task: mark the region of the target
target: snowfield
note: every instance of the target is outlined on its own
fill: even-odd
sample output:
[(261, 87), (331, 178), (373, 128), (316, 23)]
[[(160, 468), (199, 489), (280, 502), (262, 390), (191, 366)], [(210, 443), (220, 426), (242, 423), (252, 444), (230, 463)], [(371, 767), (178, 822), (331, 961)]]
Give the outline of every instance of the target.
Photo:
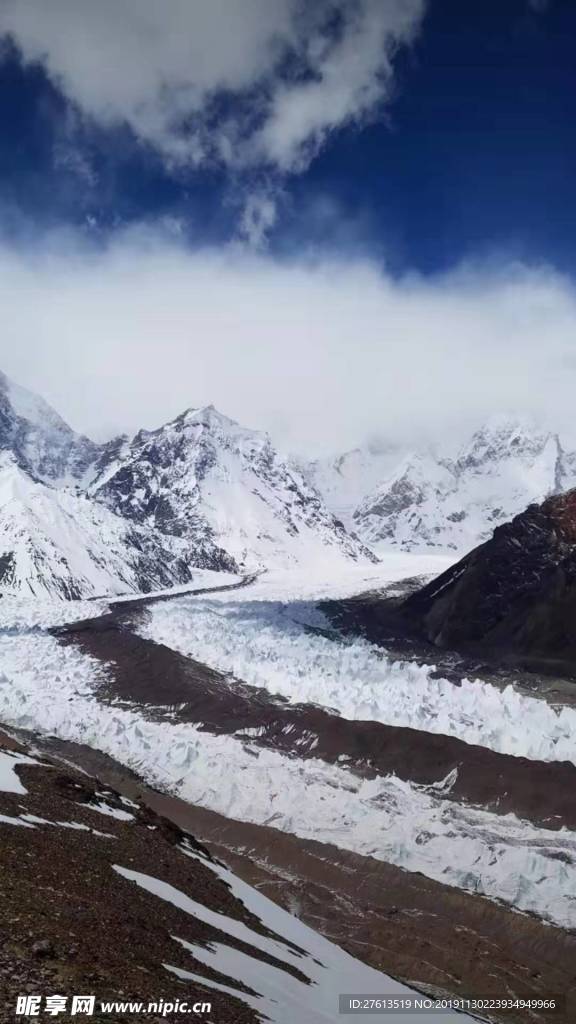
[(140, 598), (151, 598), (182, 594), (199, 590), (210, 590), (215, 587), (231, 587), (241, 583), (243, 577), (234, 574), (209, 570), (194, 569), (189, 583), (166, 589), (148, 592), (144, 595), (137, 593), (128, 593), (121, 596), (113, 595), (96, 599), (73, 600), (67, 601), (47, 595), (34, 597), (7, 591), (3, 593), (0, 602), (0, 659), (2, 650), (1, 643), (1, 636), (4, 631), (48, 630), (52, 628), (99, 616), (109, 610), (110, 605), (131, 602)]
[(557, 710), (544, 701), (519, 694), (511, 685), (502, 690), (481, 680), (464, 680), (460, 686), (433, 676), (434, 667), (391, 661), (383, 650), (361, 639), (345, 641), (324, 636), (310, 629), (331, 629), (330, 624), (310, 600), (286, 602), (258, 597), (275, 586), (264, 578), (255, 584), (256, 599), (245, 599), (254, 592), (252, 586), (239, 592), (196, 598), (184, 598), (151, 607), (140, 630), (141, 634), (244, 682), (283, 696), (295, 703), (317, 703), (350, 719), (368, 720), (451, 736), (503, 753), (545, 761), (576, 761), (576, 710), (566, 707)]
[[(371, 591), (377, 591), (406, 579), (420, 578), (422, 582), (439, 575), (456, 562), (455, 553), (403, 552), (388, 550), (381, 552), (381, 560), (374, 564), (364, 563), (353, 565), (336, 566), (325, 562), (319, 566), (283, 570), (273, 569), (262, 572), (250, 587), (249, 595), (250, 601), (286, 601), (342, 599)], [(222, 594), (221, 599), (226, 600), (228, 595)]]
[(86, 744), (104, 752), (143, 775), (150, 783), (229, 817), (260, 824), (380, 859), (450, 885), (501, 900), (564, 927), (576, 925), (576, 833), (537, 828), (511, 815), (501, 816), (457, 805), (446, 798), (446, 786), (424, 787), (409, 784), (392, 776), (363, 781), (344, 769), (311, 760), (302, 762), (272, 751), (260, 750), (237, 737), (209, 735), (193, 725), (147, 721), (140, 713), (97, 702), (98, 685), (105, 677), (105, 668), (71, 647), (61, 647), (53, 637), (37, 632), (3, 637), (0, 677), (0, 719), (7, 724)]

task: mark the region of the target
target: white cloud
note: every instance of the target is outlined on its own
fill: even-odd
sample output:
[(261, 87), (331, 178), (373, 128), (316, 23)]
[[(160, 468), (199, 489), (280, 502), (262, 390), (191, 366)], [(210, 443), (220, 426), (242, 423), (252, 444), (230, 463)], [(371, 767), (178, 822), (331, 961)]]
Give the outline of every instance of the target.
[(323, 48), (320, 39), (308, 41), (308, 54), (316, 53), (315, 59), (309, 58), (315, 73), (314, 78), (305, 82), (280, 84), (275, 92), (268, 117), (256, 140), (263, 155), (287, 172), (307, 164), (311, 153), (320, 146), (329, 132), (334, 129), (371, 113), (386, 99), (392, 78), (391, 60), (393, 48), (399, 41), (410, 37), (418, 22), (423, 4), (401, 0), (363, 0), (358, 4), (349, 3), (346, 28), (340, 40), (332, 46)]
[(272, 190), (262, 190), (251, 193), (245, 201), (238, 227), (239, 238), (243, 239), (254, 249), (262, 248), (269, 232), (276, 222), (278, 214), (277, 205), (277, 197)]
[[(193, 164), (218, 162), (237, 167), (265, 163), (288, 173), (304, 166), (332, 129), (376, 113), (388, 97), (392, 75), (392, 57), (395, 47), (410, 40), (419, 27), (425, 0), (232, 0), (96, 0), (1, 0), (0, 32), (11, 36), (27, 62), (41, 62), (66, 96), (86, 115), (106, 127), (127, 122), (139, 138), (159, 149), (169, 160)], [(214, 116), (214, 101), (227, 94), (226, 113)]]
[(22, 383), (42, 392), (74, 425), (100, 437), (122, 429), (155, 426), (188, 407), (212, 403), (247, 425), (270, 430), (285, 447), (331, 451), (349, 447), (369, 435), (432, 440), (467, 429), (492, 412), (515, 410), (532, 413), (574, 434), (573, 407), (576, 366), (576, 295), (573, 285), (552, 271), (519, 266), (480, 271), (472, 268), (429, 282), (412, 276), (397, 282), (368, 262), (360, 260), (282, 263), (235, 248), (190, 253), (174, 239), (141, 230), (117, 239), (105, 253), (86, 252), (71, 238), (21, 254), (0, 249), (0, 299), (3, 321), (0, 343), (0, 367)]

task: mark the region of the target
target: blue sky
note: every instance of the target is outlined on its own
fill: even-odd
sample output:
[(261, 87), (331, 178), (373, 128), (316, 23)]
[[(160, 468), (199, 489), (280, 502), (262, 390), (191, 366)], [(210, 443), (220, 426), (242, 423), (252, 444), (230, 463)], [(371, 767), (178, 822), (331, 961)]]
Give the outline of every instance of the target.
[(441, 0), (431, 3), (421, 37), (410, 52), (403, 55), (397, 76), (398, 96), (389, 113), (389, 125), (376, 125), (359, 136), (342, 138), (323, 154), (307, 175), (306, 186), (336, 193), (345, 209), (367, 212), (375, 235), (402, 267), (412, 265), (429, 274), (465, 259), (498, 253), (530, 260), (549, 260), (571, 272), (575, 269), (576, 132), (574, 128), (576, 4), (559, 2), (537, 14), (522, 0), (500, 2)]
[[(421, 31), (412, 44), (397, 55), (393, 100), (367, 126), (347, 125), (337, 128), (303, 173), (272, 174), (274, 188), (281, 189), (277, 221), (267, 238), (272, 250), (284, 253), (301, 244), (362, 248), (385, 259), (392, 269), (412, 267), (426, 274), (445, 269), (466, 258), (490, 258), (494, 252), (533, 261), (544, 260), (572, 273), (575, 259), (576, 159), (573, 102), (576, 91), (576, 6), (568, 0), (556, 0), (548, 5), (515, 0), (487, 4), (481, 0), (438, 0), (429, 4)], [(0, 196), (5, 212), (4, 231), (22, 230), (27, 221), (48, 226), (64, 222), (109, 230), (145, 218), (174, 217), (192, 242), (224, 242), (235, 235), (243, 194), (271, 177), (265, 165), (232, 175), (228, 168), (169, 166), (161, 153), (140, 142), (121, 122), (110, 129), (71, 112), (70, 100), (38, 65), (25, 64), (16, 45), (9, 47), (0, 68), (0, 97), (3, 131), (0, 143)]]
[[(4, 367), (52, 396), (79, 425), (104, 431), (177, 413), (179, 405), (210, 401), (301, 446), (319, 430), (323, 447), (351, 444), (370, 434), (423, 433), (433, 421), (439, 432), (508, 406), (546, 417), (539, 349), (548, 344), (547, 386), (554, 391), (575, 366), (570, 346), (576, 252), (576, 133), (574, 129), (576, 6), (571, 0), (319, 0), (313, 7), (298, 0), (173, 0), (170, 21), (160, 0), (103, 0), (97, 5), (69, 0), (5, 0), (0, 16), (3, 43), (0, 62), (0, 237), (5, 275), (14, 295), (49, 295), (41, 324), (25, 317), (22, 303), (10, 308)], [(243, 336), (240, 357), (235, 330), (197, 293), (210, 265)], [(284, 365), (291, 307), (303, 352), (315, 351), (307, 371)], [(341, 417), (323, 425), (313, 398), (326, 384), (326, 367), (332, 367), (328, 391)], [(297, 417), (274, 376), (279, 359), (302, 397)], [(356, 283), (345, 316), (325, 288), (339, 277)], [(133, 369), (135, 379), (129, 403), (114, 382), (114, 360)], [(460, 378), (450, 423), (445, 411), (447, 368), (458, 362)], [(89, 377), (94, 388), (93, 408), (68, 396)], [(479, 309), (487, 303), (507, 313), (478, 331)], [(171, 344), (173, 370), (157, 395), (158, 368)], [(154, 266), (154, 312), (137, 308)], [(358, 352), (354, 387), (362, 399), (347, 398), (351, 353)], [(62, 280), (71, 304), (65, 325), (57, 319)], [(201, 342), (207, 333), (219, 354), (213, 366)], [(462, 342), (453, 352), (440, 339), (457, 329)], [(104, 387), (114, 399), (104, 424), (100, 422)], [(120, 264), (130, 279), (120, 295), (114, 277)], [(99, 287), (104, 296), (100, 323), (91, 304)], [(86, 342), (62, 341), (71, 323)], [(557, 394), (554, 414), (569, 420), (567, 389), (565, 412)], [(222, 362), (232, 368), (236, 379), (222, 382)], [(508, 392), (494, 384), (495, 371), (507, 377)], [(401, 386), (408, 399), (401, 410), (393, 398)], [(178, 309), (177, 322), (161, 313), (169, 304)], [(526, 295), (536, 311), (526, 326)], [(114, 336), (114, 318), (123, 322), (122, 336)], [(194, 379), (184, 394), (182, 370)], [(372, 307), (376, 280), (380, 308)], [(478, 347), (489, 353), (480, 367)]]

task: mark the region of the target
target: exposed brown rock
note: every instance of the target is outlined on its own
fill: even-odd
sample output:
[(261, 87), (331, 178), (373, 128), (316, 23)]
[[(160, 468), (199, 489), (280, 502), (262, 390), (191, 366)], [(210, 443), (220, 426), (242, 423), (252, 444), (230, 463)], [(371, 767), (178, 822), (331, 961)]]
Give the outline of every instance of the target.
[(412, 636), (428, 640), (437, 647), (481, 655), (543, 671), (576, 675), (576, 490), (549, 499), (539, 506), (533, 505), (510, 522), (496, 529), (492, 538), (477, 548), (435, 580), (409, 597), (396, 609), (382, 609), (382, 631), (388, 629), (391, 617)]

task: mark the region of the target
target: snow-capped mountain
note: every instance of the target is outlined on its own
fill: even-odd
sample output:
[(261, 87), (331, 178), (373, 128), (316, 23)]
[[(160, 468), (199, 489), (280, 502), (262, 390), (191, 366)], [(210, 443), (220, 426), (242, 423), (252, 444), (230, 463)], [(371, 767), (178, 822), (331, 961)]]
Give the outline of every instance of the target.
[(384, 483), (365, 499), (353, 513), (353, 520), (358, 534), (378, 544), (382, 543), (395, 545), (408, 549), (413, 546), (437, 546), (443, 543), (440, 538), (448, 531), (451, 535), (453, 527), (452, 521), (445, 522), (446, 513), (439, 496), (448, 493), (453, 484), (453, 475), (450, 468), (444, 464), (431, 452), (412, 452), (404, 457)]
[(156, 431), (143, 431), (124, 443), (102, 464), (87, 493), (126, 519), (189, 542), (198, 563), (207, 568), (233, 570), (239, 568), (285, 567), (334, 559), (373, 559), (373, 555), (347, 533), (302, 476), (279, 455), (265, 434), (245, 429), (211, 407), (189, 410)]
[[(565, 450), (557, 434), (539, 430), (533, 423), (514, 417), (499, 416), (493, 418), (454, 455), (431, 450), (406, 454), (382, 481), (357, 504), (351, 519), (352, 530), (368, 545), (401, 547), (408, 550), (429, 547), (466, 551), (491, 535), (494, 528), (533, 503), (573, 486), (576, 481), (576, 454)], [(322, 491), (328, 504), (332, 501), (333, 489), (325, 486)]]
[(119, 437), (101, 446), (77, 434), (41, 399), (1, 376), (0, 386), (0, 588), (37, 594), (43, 591), (69, 598), (112, 592), (150, 590), (189, 582), (195, 567), (235, 571), (332, 561), (375, 560), (375, 556), (349, 535), (303, 478), (286, 464), (266, 436), (243, 428), (211, 408), (190, 410), (157, 431), (141, 431), (133, 438)]
[(308, 462), (301, 460), (294, 463), (306, 479), (323, 498), (327, 505), (337, 518), (349, 529), (356, 529), (352, 516), (366, 496), (374, 491), (394, 470), (405, 452), (401, 446), (391, 444), (387, 446), (368, 445), (364, 448), (356, 448), (335, 457), (327, 457)]
[(119, 437), (100, 445), (75, 433), (46, 402), (0, 375), (0, 587), (37, 592), (44, 590), (69, 597), (160, 588), (188, 582), (195, 567), (235, 572), (375, 560), (370, 547), (467, 551), (491, 535), (493, 529), (527, 507), (576, 484), (576, 453), (567, 451), (556, 434), (536, 429), (531, 423), (508, 417), (493, 418), (456, 453), (428, 450), (411, 452), (394, 445), (357, 449), (339, 457), (298, 464), (282, 457), (265, 434), (244, 428), (212, 407), (190, 409), (155, 431), (141, 430), (133, 437)]
[(34, 479), (19, 467), (12, 455), (3, 452), (0, 456), (0, 590), (13, 590), (37, 596), (49, 594), (70, 599), (93, 595), (164, 588), (188, 581), (191, 576), (186, 545), (175, 538), (168, 540), (152, 530), (146, 530), (126, 521), (84, 495), (65, 488), (56, 488)]

